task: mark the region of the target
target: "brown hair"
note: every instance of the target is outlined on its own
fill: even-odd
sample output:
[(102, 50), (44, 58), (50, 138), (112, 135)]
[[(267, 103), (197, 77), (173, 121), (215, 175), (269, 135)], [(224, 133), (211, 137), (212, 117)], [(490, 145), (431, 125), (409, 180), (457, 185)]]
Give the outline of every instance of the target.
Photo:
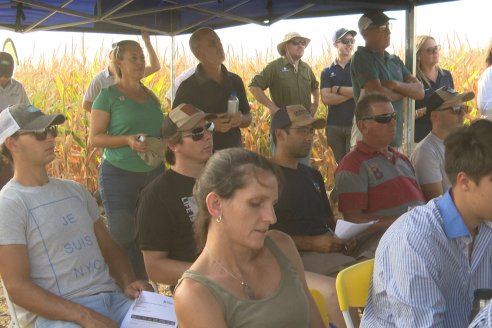
[(283, 177), (282, 172), (278, 166), (264, 157), (258, 154), (242, 148), (230, 148), (215, 152), (208, 161), (202, 173), (196, 182), (193, 192), (194, 197), (197, 203), (198, 211), (196, 219), (194, 223), (195, 238), (198, 249), (202, 250), (206, 242), (211, 216), (207, 209), (206, 198), (209, 193), (214, 192), (218, 194), (221, 198), (228, 199), (232, 198), (237, 190), (244, 188), (249, 184), (252, 178), (256, 178), (260, 171), (264, 171), (272, 173), (276, 177), (279, 187), (279, 194), (283, 183)]
[(459, 172), (464, 172), (478, 185), (481, 178), (492, 174), (492, 121), (483, 119), (474, 122), (468, 127), (463, 127), (449, 135), (445, 140), (445, 171), (452, 185), (456, 184), (456, 177)]
[(389, 98), (385, 94), (377, 92), (371, 92), (373, 93), (368, 93), (359, 98), (359, 100), (356, 105), (355, 113), (356, 121), (358, 121), (365, 117), (372, 115), (372, 108), (371, 106), (373, 103), (386, 102), (384, 103), (391, 102)]
[(167, 163), (173, 166), (176, 162), (176, 157), (174, 151), (173, 151), (167, 146), (170, 145), (175, 145), (181, 143), (182, 143), (182, 133), (183, 132), (179, 131), (173, 135), (166, 140), (166, 144), (165, 157)]

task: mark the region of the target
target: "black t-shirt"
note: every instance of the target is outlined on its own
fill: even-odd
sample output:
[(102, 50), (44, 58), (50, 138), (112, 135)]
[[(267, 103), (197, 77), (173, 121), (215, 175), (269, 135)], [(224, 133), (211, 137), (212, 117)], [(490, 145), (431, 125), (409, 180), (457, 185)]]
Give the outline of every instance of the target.
[(138, 201), (136, 215), (138, 232), (136, 237), (141, 250), (162, 251), (169, 252), (168, 257), (172, 259), (183, 261), (192, 262), (197, 258), (197, 254), (196, 247), (193, 236), (193, 229), (192, 225), (196, 215), (197, 209), (196, 203), (192, 195), (193, 187), (195, 183), (195, 179), (190, 177), (184, 176), (172, 170), (168, 170), (154, 180), (141, 191)]
[(319, 171), (302, 164), (299, 164), (296, 170), (280, 166), (285, 176), (285, 185), (275, 207), (275, 211), (277, 219), (277, 223), (270, 228), (280, 230), (290, 235), (317, 235), (327, 233), (330, 229), (334, 229), (333, 215), (329, 203), (323, 179)]
[[(239, 100), (239, 110), (244, 114), (249, 114), (250, 110), (249, 104), (243, 82), (239, 76), (230, 72), (222, 64), (222, 70), (224, 79), (222, 85), (213, 80), (208, 78), (203, 72), (201, 65), (198, 65), (195, 73), (181, 83), (176, 93), (176, 96), (172, 106), (174, 108), (182, 103), (187, 103), (193, 105), (206, 113), (212, 113), (216, 114), (227, 113), (227, 104), (231, 93), (235, 92)], [(237, 127), (231, 129), (225, 133), (215, 132), (213, 140), (215, 150), (223, 149), (242, 146), (242, 139), (240, 129)]]

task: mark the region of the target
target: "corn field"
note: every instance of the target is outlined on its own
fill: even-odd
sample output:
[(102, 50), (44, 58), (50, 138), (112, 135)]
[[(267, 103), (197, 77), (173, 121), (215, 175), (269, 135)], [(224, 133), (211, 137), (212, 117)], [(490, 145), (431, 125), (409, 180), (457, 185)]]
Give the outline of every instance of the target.
[[(31, 102), (37, 107), (49, 113), (60, 112), (66, 115), (67, 119), (66, 123), (60, 127), (57, 148), (57, 160), (50, 164), (50, 171), (53, 176), (76, 180), (92, 191), (97, 188), (97, 167), (99, 163), (100, 151), (88, 146), (88, 137), (90, 117), (82, 108), (83, 95), (92, 77), (107, 65), (107, 49), (101, 49), (94, 58), (86, 58), (82, 45), (80, 49), (65, 50), (62, 56), (56, 54), (46, 55), (38, 60), (27, 59), (20, 64), (16, 71), (15, 78), (23, 83)], [(477, 81), (484, 68), (485, 51), (481, 49), (473, 49), (467, 44), (455, 37), (447, 42), (450, 46), (442, 51), (441, 66), (450, 70), (454, 78), (455, 86), (458, 91), (469, 90), (477, 91)], [(270, 119), (269, 111), (264, 109), (248, 91), (248, 97), (252, 110), (252, 123), (248, 129), (243, 129), (244, 144), (246, 148), (270, 157), (269, 123)], [(276, 49), (268, 49), (248, 57), (241, 51), (235, 51), (229, 48), (226, 52), (226, 65), (228, 69), (242, 77), (246, 87), (254, 75), (270, 61), (277, 57)], [(332, 153), (328, 146), (323, 130), (317, 130), (312, 154), (313, 158), (313, 165), (319, 169), (324, 177), (328, 188), (333, 185), (333, 175), (336, 164)], [(160, 71), (144, 79), (144, 84), (154, 91), (163, 104), (163, 111), (168, 111), (164, 96), (170, 84), (170, 65), (164, 60), (171, 49), (165, 49), (164, 53), (159, 54), (162, 67)], [(303, 58), (313, 69), (318, 79), (323, 68), (329, 65), (333, 60), (331, 45), (322, 46), (322, 56), (316, 57), (308, 55)], [(177, 50), (175, 65), (176, 75), (196, 63), (194, 59), (186, 56), (183, 50)], [(327, 113), (324, 105), (320, 104), (317, 115), (326, 117)]]

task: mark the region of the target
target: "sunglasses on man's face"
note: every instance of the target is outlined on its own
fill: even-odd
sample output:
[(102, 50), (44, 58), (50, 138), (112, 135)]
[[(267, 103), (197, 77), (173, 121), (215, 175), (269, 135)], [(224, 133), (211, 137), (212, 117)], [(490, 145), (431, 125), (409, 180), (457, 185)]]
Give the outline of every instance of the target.
[(37, 141), (43, 141), (47, 139), (48, 133), (54, 138), (57, 136), (57, 127), (53, 125), (41, 130), (31, 131), (24, 131), (20, 130), (15, 134), (20, 135), (22, 135), (29, 134), (34, 136)]
[(337, 42), (341, 42), (341, 43), (346, 45), (350, 44), (354, 44), (355, 43), (355, 39), (343, 38), (339, 39), (338, 38)]
[(465, 105), (458, 105), (456, 106), (452, 106), (444, 108), (438, 109), (435, 111), (441, 111), (452, 110), (453, 114), (458, 115), (464, 113), (464, 114), (468, 114), (470, 111), (470, 107)]
[(187, 134), (183, 134), (183, 137), (191, 137), (193, 141), (198, 141), (202, 139), (205, 135), (205, 131), (207, 131), (211, 133), (213, 133), (215, 129), (213, 122), (209, 122), (203, 127), (198, 127), (192, 130), (191, 131), (191, 132)]
[(289, 43), (296, 46), (300, 45), (305, 46), (307, 45), (306, 41), (301, 39), (296, 39), (298, 40), (293, 40), (289, 41)]
[(397, 114), (396, 112), (392, 112), (392, 113), (383, 114), (365, 117), (360, 120), (372, 120), (378, 123), (385, 124), (389, 123), (390, 121), (394, 119), (396, 120)]

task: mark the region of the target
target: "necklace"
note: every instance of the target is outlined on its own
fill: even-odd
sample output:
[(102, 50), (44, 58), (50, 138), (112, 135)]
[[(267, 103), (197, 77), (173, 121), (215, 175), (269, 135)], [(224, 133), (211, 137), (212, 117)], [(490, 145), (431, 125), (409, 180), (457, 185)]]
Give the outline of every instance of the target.
[(245, 281), (239, 278), (213, 257), (207, 247), (203, 247), (207, 252), (211, 258), (213, 262), (229, 275), (239, 282), (241, 283), (243, 293), (248, 299), (253, 300), (255, 299), (255, 295), (253, 289), (249, 286), (248, 282)]

